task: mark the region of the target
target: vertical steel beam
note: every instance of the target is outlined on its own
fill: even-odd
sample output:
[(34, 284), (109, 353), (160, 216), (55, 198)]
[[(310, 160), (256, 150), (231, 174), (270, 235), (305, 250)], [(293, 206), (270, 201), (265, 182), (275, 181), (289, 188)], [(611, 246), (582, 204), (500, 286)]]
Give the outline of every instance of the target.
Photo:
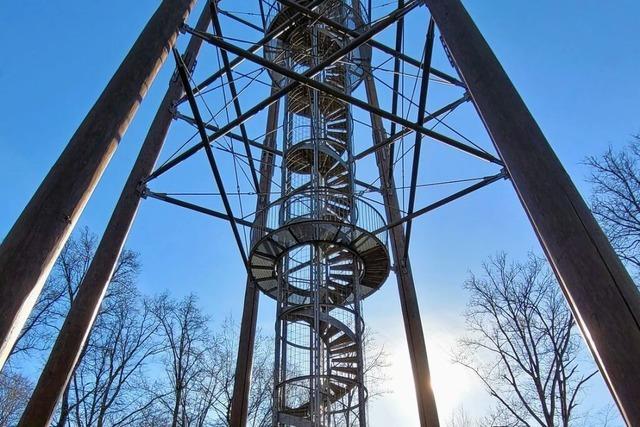
[[(183, 95), (183, 87), (177, 76), (172, 81), (161, 103), (130, 174), (128, 178), (88, 270), (78, 289), (76, 297), (73, 302), (47, 362), (41, 374), (35, 389), (22, 417), (20, 425), (25, 426), (47, 425), (59, 398), (62, 394), (77, 363), (105, 293), (112, 274), (138, 209), (140, 198), (138, 187), (144, 178), (150, 174), (158, 157), (173, 119), (173, 103)], [(185, 61), (188, 66), (192, 66), (202, 43), (200, 38), (192, 37), (185, 52)], [(206, 31), (210, 20), (209, 8), (205, 7), (196, 26)]]
[[(410, 262), (405, 250), (405, 235), (402, 227), (396, 227), (389, 230), (396, 277), (398, 282), (399, 294), (416, 392), (420, 423), (421, 427), (439, 427), (439, 422), (436, 404), (432, 388), (424, 335)], [(389, 170), (389, 146), (387, 145), (375, 152), (377, 164), (381, 181), (381, 191), (384, 200), (386, 217), (389, 224), (395, 223), (401, 219), (401, 214), (394, 179)], [(373, 130), (373, 144), (382, 144), (387, 138), (380, 115), (370, 114)], [(379, 108), (378, 96), (374, 80), (368, 70), (365, 74), (365, 86), (368, 103), (374, 107)]]
[(640, 425), (640, 370), (637, 365), (640, 358), (640, 294), (610, 244), (499, 62), (459, 0), (425, 0), (427, 4), (480, 115), (509, 172), (516, 191), (558, 279), (576, 320), (615, 399), (628, 425)]
[(0, 367), (2, 367), (40, 293), (46, 279), (56, 259), (72, 230), (152, 82), (176, 39), (179, 26), (184, 22), (196, 0), (165, 0), (161, 4), (96, 102), (4, 240), (0, 249)]
[[(255, 283), (248, 278), (246, 285), (236, 365), (231, 412), (230, 426), (246, 426), (248, 412), (250, 383), (259, 301), (259, 291)], [(267, 149), (263, 150), (260, 166), (260, 178), (256, 209), (255, 225), (251, 235), (251, 245), (255, 244), (263, 235), (268, 213), (264, 208), (268, 205), (275, 162), (275, 156), (272, 152), (276, 147), (279, 107), (279, 102), (269, 105), (267, 120), (266, 134), (264, 144)], [(272, 89), (272, 95), (278, 91), (275, 84)]]
[[(392, 108), (391, 110), (392, 114), (397, 115), (400, 85), (401, 60), (397, 55), (394, 59), (392, 95)], [(398, 52), (403, 52), (404, 38), (404, 18), (400, 18), (396, 24), (395, 45), (395, 50)], [(390, 167), (389, 169), (391, 174), (393, 174), (394, 156), (394, 145), (392, 141), (390, 151)], [(391, 122), (390, 136), (393, 137), (396, 133), (396, 122)], [(404, 0), (398, 0), (398, 9), (404, 6)], [(427, 74), (430, 72), (427, 69)]]
[[(417, 123), (423, 122), (426, 109), (427, 96), (429, 85), (429, 71), (432, 58), (435, 30), (434, 20), (430, 18), (424, 52), (424, 60), (422, 70), (421, 92), (420, 93), (417, 117)], [(407, 216), (411, 216), (414, 210), (415, 204), (416, 189), (419, 167), (421, 148), (422, 136), (418, 131), (415, 136), (415, 140), (412, 167), (412, 171)], [(410, 220), (406, 223), (405, 238), (405, 252), (408, 257), (412, 227), (412, 221)], [(390, 162), (390, 172), (393, 173), (393, 162)], [(390, 148), (390, 156), (393, 152), (393, 145)]]

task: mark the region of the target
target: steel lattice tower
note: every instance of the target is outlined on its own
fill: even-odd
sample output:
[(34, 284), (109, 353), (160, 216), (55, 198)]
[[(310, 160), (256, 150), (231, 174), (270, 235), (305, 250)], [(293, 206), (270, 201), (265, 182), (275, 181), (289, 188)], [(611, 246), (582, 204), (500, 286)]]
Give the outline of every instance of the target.
[[(413, 375), (420, 425), (439, 426), (409, 249), (414, 219), (500, 180), (510, 180), (551, 263), (574, 316), (628, 425), (640, 425), (640, 369), (640, 294), (541, 131), (460, 0), (397, 0), (392, 11), (372, 18), (372, 4), (351, 0), (255, 0), (259, 24), (222, 8), (217, 0), (207, 1), (195, 27), (185, 23), (196, 0), (164, 0), (0, 247), (0, 369), (6, 360), (57, 257), (159, 69), (172, 50), (177, 69), (157, 113), (20, 423), (28, 427), (47, 424), (80, 357), (142, 198), (157, 199), (228, 222), (247, 275), (230, 418), (232, 427), (246, 426), (259, 297), (264, 294), (276, 301), (273, 426), (367, 426), (363, 300), (380, 288), (392, 269), (395, 275)], [(483, 161), (493, 169), (474, 183), (417, 209), (416, 196), (423, 138)], [(150, 189), (156, 179), (177, 168), (201, 153), (222, 205), (211, 207)], [(494, 148), (480, 147), (449, 126), (450, 132), (437, 132), (431, 125), (466, 103), (480, 119)], [(225, 152), (242, 161), (255, 201), (255, 210), (247, 216), (233, 204), (224, 182), (227, 174), (218, 154)], [(423, 47), (421, 60), (404, 52), (404, 18), (417, 9), (427, 11), (419, 38), (412, 34), (406, 39)], [(394, 164), (412, 151), (407, 207), (400, 204)], [(156, 167), (170, 128), (175, 121), (194, 133)], [(378, 95), (380, 65), (373, 65), (374, 54), (386, 56), (393, 73), (388, 106)], [(452, 101), (427, 110), (427, 99), (432, 79), (458, 92)], [(225, 35), (220, 16), (260, 35), (257, 42)], [(220, 63), (215, 72), (197, 62), (202, 44), (213, 46)], [(412, 67), (418, 101), (402, 90), (399, 77), (405, 65)], [(357, 167), (369, 155), (378, 178), (371, 182), (359, 180)], [(265, 111), (266, 133), (251, 139), (247, 122)], [(248, 109), (243, 93), (259, 82), (270, 88), (269, 95), (253, 97)], [(432, 58), (439, 37), (449, 72), (433, 67)], [(217, 123), (206, 98), (212, 95), (226, 113), (226, 120)], [(370, 132), (356, 132), (355, 111), (366, 112)], [(395, 25), (395, 46), (384, 44), (377, 36)], [(190, 38), (183, 55), (174, 47), (179, 31)], [(407, 138), (413, 141), (412, 149), (401, 153), (397, 144)], [(407, 99), (414, 109), (404, 116), (400, 107)], [(365, 190), (375, 195), (379, 209), (363, 196)], [(262, 83), (257, 76), (266, 69), (271, 81)], [(250, 63), (255, 69), (240, 71), (242, 64)]]
[[(261, 291), (277, 300), (274, 424), (303, 425), (365, 425), (366, 388), (364, 383), (362, 335), (364, 328), (360, 301), (380, 287), (388, 275), (390, 263), (386, 247), (386, 231), (375, 233), (384, 227), (383, 217), (372, 205), (356, 195), (351, 109), (349, 104), (308, 86), (299, 86), (284, 98), (282, 190), (280, 200), (268, 208), (267, 229), (272, 230), (252, 247), (250, 258), (251, 273)], [(267, 59), (302, 74), (348, 44), (348, 38), (331, 27), (307, 18), (272, 41), (265, 51)], [(333, 64), (315, 76), (316, 80), (349, 96), (362, 81), (363, 74), (361, 50), (355, 50), (341, 62)], [(320, 14), (350, 29), (363, 28), (366, 13), (358, 1), (355, 10), (343, 0), (323, 2)], [(276, 6), (268, 12), (267, 29), (276, 28), (292, 16), (293, 10)], [(273, 72), (272, 77), (278, 86), (289, 84), (292, 80)]]

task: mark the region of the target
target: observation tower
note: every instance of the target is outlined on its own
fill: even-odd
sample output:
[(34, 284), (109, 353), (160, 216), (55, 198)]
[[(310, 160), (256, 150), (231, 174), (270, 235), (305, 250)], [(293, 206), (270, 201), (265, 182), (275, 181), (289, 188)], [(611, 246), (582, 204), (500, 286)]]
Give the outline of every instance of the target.
[[(267, 207), (266, 233), (251, 249), (249, 261), (252, 278), (263, 293), (277, 300), (273, 425), (316, 426), (343, 425), (366, 425), (367, 390), (364, 383), (364, 364), (362, 300), (377, 290), (387, 278), (390, 267), (384, 218), (372, 205), (356, 195), (354, 180), (356, 172), (353, 157), (353, 124), (350, 104), (318, 90), (300, 85), (284, 98), (282, 187), (280, 198)], [(331, 27), (307, 18), (269, 43), (264, 50), (267, 59), (297, 73), (304, 73), (347, 45), (350, 39)], [(366, 49), (357, 49), (313, 78), (349, 96), (362, 81)], [(330, 0), (321, 5), (322, 15), (352, 30), (365, 28), (366, 13), (358, 1)], [(277, 5), (269, 10), (267, 33), (289, 19), (294, 10)], [(276, 86), (285, 86), (292, 81), (273, 71), (270, 76)]]
[[(119, 145), (136, 143), (123, 136), (164, 61), (171, 56), (176, 68), (94, 254), (19, 424), (25, 427), (48, 425), (78, 363), (143, 199), (160, 201), (227, 222), (230, 234), (206, 237), (225, 251), (231, 246), (239, 255), (234, 276), (247, 283), (225, 302), (242, 310), (232, 397), (226, 414), (231, 427), (245, 426), (252, 408), (252, 368), (260, 298), (267, 296), (276, 302), (272, 412), (259, 425), (310, 427), (365, 426), (369, 424), (366, 357), (363, 301), (380, 288), (393, 268), (415, 391), (417, 418), (421, 427), (440, 426), (417, 293), (409, 255), (414, 221), (493, 184), (508, 180), (525, 210), (591, 352), (627, 424), (640, 426), (640, 293), (494, 53), (459, 0), (244, 0), (163, 0), (0, 246), (0, 369), (5, 364), (57, 258)], [(178, 228), (172, 222), (150, 236), (159, 241)], [(439, 174), (436, 182), (421, 183), (422, 171)], [(198, 2), (201, 12), (197, 21), (188, 17)], [(472, 139), (464, 135), (469, 127), (481, 130)], [(190, 234), (177, 229), (180, 241)], [(438, 150), (421, 150), (427, 143)], [(247, 209), (247, 195), (255, 206)]]

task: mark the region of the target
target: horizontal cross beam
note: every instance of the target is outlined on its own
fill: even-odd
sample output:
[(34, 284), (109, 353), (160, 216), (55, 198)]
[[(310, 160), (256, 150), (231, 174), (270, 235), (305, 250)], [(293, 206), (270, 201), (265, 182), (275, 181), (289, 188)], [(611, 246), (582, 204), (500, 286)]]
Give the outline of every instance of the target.
[[(248, 139), (249, 144), (252, 146), (268, 152), (275, 155), (281, 156), (283, 155), (282, 151), (269, 147), (253, 139)], [(182, 120), (190, 124), (195, 126), (196, 124), (195, 120), (191, 117), (190, 117), (178, 112), (177, 111), (174, 115), (175, 118)], [(242, 136), (235, 133), (227, 132), (226, 136), (236, 141), (243, 142), (244, 140)], [(209, 123), (204, 123), (206, 129), (210, 130), (214, 132), (219, 132), (220, 128), (216, 126)]]
[(503, 171), (495, 175), (489, 176), (484, 178), (479, 182), (433, 203), (418, 210), (409, 215), (405, 216), (399, 220), (379, 228), (371, 233), (375, 235), (401, 225), (416, 218), (417, 217), (450, 203), (499, 180), (508, 178), (507, 172), (503, 170)]
[[(404, 129), (393, 134), (379, 144), (375, 144), (354, 156), (354, 160), (359, 160), (376, 151), (388, 145), (393, 143), (399, 139), (409, 134), (414, 131), (409, 128), (404, 128)], [(440, 116), (453, 110), (465, 102), (469, 101), (471, 96), (467, 93), (457, 100), (432, 113), (425, 116), (422, 122), (423, 125), (434, 119), (436, 119)]]
[[(291, 0), (277, 0), (282, 4), (287, 6), (315, 20), (331, 27), (335, 30), (343, 34), (352, 37), (357, 37), (361, 32), (351, 29), (326, 17), (311, 10), (311, 9)], [(367, 44), (381, 51), (410, 64), (418, 68), (422, 68), (422, 62), (415, 59), (391, 47), (372, 39)], [(464, 83), (458, 79), (430, 66), (430, 73), (456, 86), (465, 87)]]
[(481, 159), (497, 164), (502, 165), (501, 160), (486, 152), (467, 145), (452, 138), (429, 129), (418, 123), (416, 123), (371, 105), (366, 102), (342, 92), (338, 89), (309, 77), (304, 74), (297, 73), (285, 67), (270, 61), (262, 57), (249, 52), (210, 34), (198, 32), (194, 30), (188, 30), (194, 34), (200, 34), (204, 39), (212, 44), (235, 54), (243, 57), (257, 64), (270, 69), (275, 72), (290, 78), (297, 82), (328, 94), (338, 99), (342, 100), (367, 111), (411, 129), (424, 135), (458, 149)]
[[(278, 27), (270, 31), (261, 39), (247, 49), (252, 52), (256, 52), (263, 48), (268, 43), (272, 40), (278, 37), (288, 30), (295, 22), (301, 14), (296, 12)], [(194, 87), (194, 95), (199, 93), (225, 74), (225, 68), (223, 67), (199, 84)], [(233, 69), (245, 60), (243, 57), (238, 57), (231, 61), (230, 66)], [(314, 8), (325, 0), (315, 0), (308, 5), (310, 9)], [(183, 103), (188, 99), (184, 95), (177, 103)], [(183, 31), (185, 30), (186, 26), (183, 26)]]
[[(228, 123), (206, 139), (193, 146), (158, 168), (144, 181), (145, 183), (156, 178), (185, 160), (189, 158), (203, 148), (219, 138), (223, 137), (234, 128), (252, 117), (298, 87), (301, 83), (294, 81), (271, 95), (250, 109), (240, 116)], [(302, 76), (310, 78), (321, 72), (327, 67), (338, 61), (355, 49), (364, 44), (374, 36), (385, 29), (400, 17), (405, 15), (419, 5), (419, 2), (414, 0), (404, 7), (393, 12), (383, 19), (374, 24), (370, 29), (353, 40), (342, 48), (330, 55), (324, 60), (314, 67), (306, 71)], [(198, 31), (185, 26), (185, 31), (207, 40), (214, 37), (207, 33)]]
[[(162, 201), (198, 212), (220, 219), (231, 221), (232, 218), (226, 214), (182, 200), (174, 198), (163, 193), (158, 193), (145, 189), (142, 193), (142, 198), (151, 198)], [(254, 226), (253, 222), (240, 218), (234, 217), (233, 220), (238, 224), (248, 227), (252, 227)]]

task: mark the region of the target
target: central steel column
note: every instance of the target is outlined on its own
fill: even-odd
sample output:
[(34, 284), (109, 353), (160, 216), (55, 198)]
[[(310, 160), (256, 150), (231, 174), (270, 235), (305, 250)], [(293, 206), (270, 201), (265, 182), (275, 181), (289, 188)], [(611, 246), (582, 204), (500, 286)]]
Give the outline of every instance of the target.
[(161, 4), (104, 90), (4, 240), (0, 249), (0, 369), (3, 366), (42, 289), (46, 278), (126, 130), (176, 39), (178, 29), (187, 17), (196, 0), (165, 0)]
[(628, 425), (635, 426), (640, 425), (640, 301), (638, 290), (521, 98), (495, 56), (459, 0), (425, 0), (459, 71), (469, 90), (478, 111), (511, 176), (512, 182), (564, 292), (575, 318), (616, 401)]
[[(75, 298), (30, 400), (21, 419), (20, 426), (31, 426), (46, 425), (49, 421), (74, 369), (77, 364), (106, 291), (114, 269), (121, 252), (138, 209), (140, 201), (139, 185), (151, 172), (156, 162), (173, 119), (173, 103), (183, 95), (184, 89), (179, 79), (175, 78), (170, 84), (147, 134), (135, 163), (125, 185), (92, 261), (79, 287)], [(187, 66), (193, 66), (202, 43), (202, 38), (191, 37), (184, 56)], [(197, 28), (205, 32), (210, 21), (209, 7), (205, 7), (197, 24)]]

